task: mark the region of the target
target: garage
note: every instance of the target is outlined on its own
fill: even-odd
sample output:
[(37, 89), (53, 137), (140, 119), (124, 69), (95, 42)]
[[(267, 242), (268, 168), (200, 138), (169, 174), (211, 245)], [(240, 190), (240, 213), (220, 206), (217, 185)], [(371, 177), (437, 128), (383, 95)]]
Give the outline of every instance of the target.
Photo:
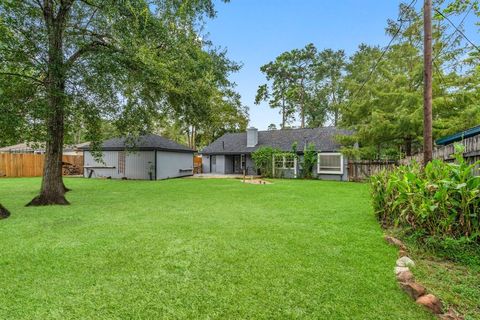
[(195, 150), (158, 135), (151, 134), (141, 136), (135, 139), (119, 138), (110, 139), (102, 143), (99, 154), (90, 149), (89, 145), (82, 148), (84, 155), (84, 176), (88, 178), (134, 179), (143, 180), (159, 180), (193, 175), (193, 157)]

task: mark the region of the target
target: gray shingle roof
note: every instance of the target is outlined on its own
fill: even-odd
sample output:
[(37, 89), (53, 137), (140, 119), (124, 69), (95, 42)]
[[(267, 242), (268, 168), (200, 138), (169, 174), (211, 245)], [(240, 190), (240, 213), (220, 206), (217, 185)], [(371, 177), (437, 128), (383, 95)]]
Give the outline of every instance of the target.
[(293, 129), (262, 131), (258, 131), (258, 144), (254, 147), (247, 147), (247, 136), (246, 132), (240, 133), (227, 133), (200, 151), (203, 154), (225, 154), (250, 153), (261, 147), (268, 146), (280, 149), (283, 151), (291, 151), (293, 142), (297, 142), (298, 146), (298, 151), (303, 151), (304, 145), (312, 143), (316, 145), (316, 150), (324, 152), (338, 151), (341, 146), (334, 138), (338, 135), (351, 135), (352, 131), (348, 130), (338, 129), (334, 127), (325, 127), (321, 128)]
[[(134, 143), (133, 149), (140, 151), (151, 151), (155, 150), (164, 151), (193, 152), (194, 150), (186, 146), (177, 143), (173, 141), (155, 134), (150, 134), (148, 135), (140, 136)], [(114, 138), (103, 142), (101, 148), (102, 151), (121, 151), (126, 149), (126, 137), (120, 138)], [(80, 149), (86, 150), (90, 150), (89, 146), (86, 146)], [(128, 147), (133, 147), (128, 143), (127, 143)]]

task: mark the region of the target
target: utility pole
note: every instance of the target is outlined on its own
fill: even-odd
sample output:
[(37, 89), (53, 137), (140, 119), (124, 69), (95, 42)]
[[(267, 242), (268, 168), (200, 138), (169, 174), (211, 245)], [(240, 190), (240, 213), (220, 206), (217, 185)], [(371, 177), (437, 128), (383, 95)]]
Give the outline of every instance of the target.
[(432, 160), (433, 148), (432, 123), (432, 0), (424, 0), (424, 165), (425, 165)]

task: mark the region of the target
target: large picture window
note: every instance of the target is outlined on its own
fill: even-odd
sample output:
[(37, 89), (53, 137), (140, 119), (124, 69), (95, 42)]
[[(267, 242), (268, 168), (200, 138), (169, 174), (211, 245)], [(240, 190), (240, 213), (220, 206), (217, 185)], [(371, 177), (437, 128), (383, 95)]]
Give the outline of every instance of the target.
[(343, 155), (340, 153), (318, 153), (318, 159), (317, 166), (318, 166), (317, 170), (319, 174), (343, 174)]

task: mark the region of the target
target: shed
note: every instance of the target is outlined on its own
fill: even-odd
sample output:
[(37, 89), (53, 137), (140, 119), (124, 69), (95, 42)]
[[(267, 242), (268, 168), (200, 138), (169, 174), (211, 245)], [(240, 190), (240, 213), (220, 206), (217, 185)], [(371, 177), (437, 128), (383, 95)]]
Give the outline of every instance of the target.
[(156, 180), (172, 178), (193, 175), (193, 160), (194, 150), (186, 146), (182, 145), (158, 135), (151, 134), (138, 137), (132, 141), (124, 137), (111, 139), (102, 143), (101, 148), (101, 159), (96, 159), (91, 151), (89, 146), (82, 147), (84, 154), (84, 177), (108, 177), (114, 179), (142, 179)]

